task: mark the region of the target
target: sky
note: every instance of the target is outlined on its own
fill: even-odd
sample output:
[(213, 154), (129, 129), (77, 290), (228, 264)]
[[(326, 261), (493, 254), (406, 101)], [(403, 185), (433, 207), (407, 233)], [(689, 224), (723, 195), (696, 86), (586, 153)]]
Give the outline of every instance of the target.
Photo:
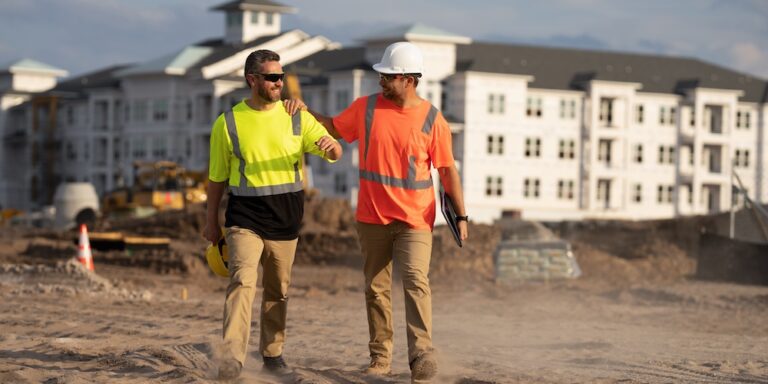
[[(768, 0), (418, 0), (275, 0), (280, 3), (297, 8), (299, 12), (283, 16), (283, 29), (299, 28), (311, 35), (322, 35), (347, 46), (360, 44), (358, 39), (398, 26), (420, 23), (479, 41), (552, 46), (693, 57), (768, 80)], [(70, 75), (77, 75), (119, 64), (143, 62), (175, 52), (188, 45), (210, 38), (222, 37), (224, 30), (224, 13), (210, 11), (211, 7), (228, 1), (224, 0), (0, 0), (0, 65), (24, 58), (30, 58), (68, 71)]]

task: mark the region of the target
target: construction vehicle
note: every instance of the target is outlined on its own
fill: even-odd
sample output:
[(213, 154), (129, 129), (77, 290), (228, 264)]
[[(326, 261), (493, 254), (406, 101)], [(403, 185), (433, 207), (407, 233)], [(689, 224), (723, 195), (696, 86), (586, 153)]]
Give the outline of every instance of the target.
[(169, 161), (141, 162), (137, 161), (133, 163), (134, 173), (134, 182), (132, 186), (119, 188), (106, 194), (103, 200), (102, 209), (104, 215), (115, 216), (148, 216), (159, 211), (184, 209), (188, 204), (207, 201), (206, 186), (207, 178), (204, 172), (188, 171), (176, 163)]
[(13, 218), (24, 214), (24, 212), (20, 210), (10, 208), (8, 209), (4, 209), (0, 210), (0, 227), (4, 226), (8, 223), (10, 223)]

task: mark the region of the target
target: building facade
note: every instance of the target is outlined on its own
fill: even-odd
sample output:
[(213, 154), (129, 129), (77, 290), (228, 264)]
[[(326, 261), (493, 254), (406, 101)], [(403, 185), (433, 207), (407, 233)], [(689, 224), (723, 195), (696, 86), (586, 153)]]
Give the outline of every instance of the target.
[[(421, 47), (425, 57), (425, 71), (417, 92), (442, 110), (452, 127), (454, 152), (464, 185), (467, 213), (478, 222), (491, 222), (507, 211), (519, 211), (524, 218), (543, 220), (575, 220), (587, 218), (648, 219), (717, 212), (730, 208), (733, 173), (738, 175), (754, 201), (768, 203), (766, 116), (768, 112), (768, 83), (764, 80), (694, 59), (477, 42), (421, 24), (386, 31), (364, 38), (362, 46), (343, 48), (324, 37), (280, 29), (280, 15), (295, 10), (270, 1), (233, 1), (214, 8), (227, 16), (224, 37), (197, 43), (167, 56), (137, 65), (113, 67), (53, 84), (66, 72), (47, 66), (39, 74), (47, 79), (48, 88), (21, 92), (2, 81), (2, 178), (0, 204), (29, 210), (47, 204), (55, 186), (62, 181), (91, 181), (100, 193), (131, 182), (134, 160), (174, 160), (191, 170), (207, 169), (210, 126), (217, 115), (249, 94), (242, 77), (243, 61), (252, 50), (264, 48), (280, 52), (286, 70), (299, 75), (303, 99), (312, 109), (334, 116), (355, 99), (379, 91), (378, 76), (371, 68), (391, 42), (407, 40)], [(354, 206), (357, 194), (357, 144), (345, 144), (346, 156), (333, 166), (310, 159), (313, 184), (325, 194), (350, 199)]]
[[(480, 222), (491, 222), (507, 211), (519, 212), (524, 218), (539, 220), (620, 219), (653, 219), (720, 212), (731, 207), (733, 175), (738, 175), (753, 201), (765, 203), (768, 199), (766, 121), (768, 89), (767, 81), (694, 59), (567, 49), (481, 43), (421, 25), (412, 25), (365, 40), (365, 46), (318, 53), (294, 64), (296, 72), (306, 74), (303, 88), (307, 104), (334, 116), (355, 98), (379, 91), (378, 78), (369, 65), (378, 61), (383, 47), (392, 42), (406, 40), (420, 46), (425, 53), (425, 75), (418, 87), (419, 94), (442, 110), (452, 127), (454, 152), (461, 172), (468, 215)], [(328, 166), (315, 162), (316, 183), (325, 193), (349, 197), (354, 203), (357, 190), (357, 145), (351, 145), (340, 166)]]

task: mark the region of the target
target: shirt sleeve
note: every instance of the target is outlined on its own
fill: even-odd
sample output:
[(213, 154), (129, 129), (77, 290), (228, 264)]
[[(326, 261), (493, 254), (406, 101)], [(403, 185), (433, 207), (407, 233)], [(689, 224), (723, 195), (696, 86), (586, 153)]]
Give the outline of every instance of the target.
[(441, 112), (438, 113), (433, 126), (433, 136), (430, 145), (429, 153), (432, 163), (435, 168), (449, 167), (455, 165), (455, 161), (452, 152), (452, 140), (450, 128), (447, 122)]
[(364, 117), (366, 103), (367, 97), (362, 97), (357, 99), (347, 108), (337, 116), (333, 118), (334, 127), (344, 140), (350, 143), (359, 139), (359, 132), (365, 122)]
[(326, 157), (324, 152), (315, 144), (322, 136), (330, 136), (326, 129), (308, 112), (305, 111), (301, 111), (302, 141), (303, 151), (306, 153), (310, 153), (323, 158), (327, 161), (332, 163), (337, 161), (336, 160), (332, 160)]
[(213, 125), (210, 138), (209, 179), (214, 182), (223, 182), (228, 180), (230, 176), (230, 159), (232, 150), (231, 147), (230, 139), (227, 133), (227, 129), (223, 113), (216, 120)]

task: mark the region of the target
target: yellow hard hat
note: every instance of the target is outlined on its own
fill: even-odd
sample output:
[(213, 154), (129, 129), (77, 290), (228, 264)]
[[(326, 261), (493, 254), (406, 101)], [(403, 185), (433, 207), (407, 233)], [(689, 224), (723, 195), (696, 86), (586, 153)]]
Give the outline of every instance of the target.
[(229, 277), (228, 264), (228, 255), (226, 242), (223, 236), (216, 245), (210, 244), (206, 251), (206, 257), (209, 268), (216, 274), (222, 277)]

